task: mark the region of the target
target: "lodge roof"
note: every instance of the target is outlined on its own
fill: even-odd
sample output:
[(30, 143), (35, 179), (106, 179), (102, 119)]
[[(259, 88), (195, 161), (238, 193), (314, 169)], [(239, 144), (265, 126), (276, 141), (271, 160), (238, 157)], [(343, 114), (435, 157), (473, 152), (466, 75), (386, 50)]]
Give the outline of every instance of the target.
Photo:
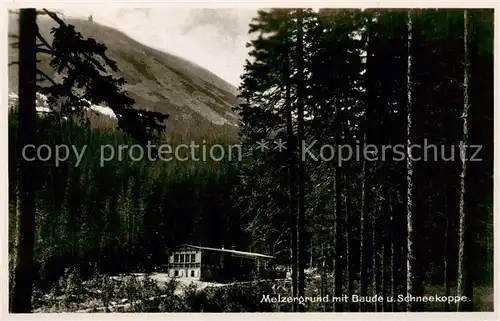
[(237, 256), (239, 256), (251, 258), (266, 258), (270, 259), (275, 257), (258, 253), (240, 251), (231, 249), (217, 248), (199, 246), (187, 244), (182, 244), (176, 247), (177, 248), (182, 246), (194, 248), (202, 250), (213, 251), (231, 253)]

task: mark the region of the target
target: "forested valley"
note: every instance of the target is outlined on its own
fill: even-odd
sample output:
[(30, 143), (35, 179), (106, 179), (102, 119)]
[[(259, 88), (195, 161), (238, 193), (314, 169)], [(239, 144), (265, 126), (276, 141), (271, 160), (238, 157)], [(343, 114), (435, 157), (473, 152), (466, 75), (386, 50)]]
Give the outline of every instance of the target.
[[(27, 312), (47, 303), (46, 293), (64, 293), (69, 274), (78, 276), (78, 291), (71, 289), (74, 298), (87, 286), (98, 289), (89, 296), (107, 306), (118, 291), (132, 302), (142, 296), (158, 295), (151, 303), (132, 305), (132, 311), (157, 312), (190, 311), (249, 312), (262, 311), (350, 312), (445, 311), (493, 311), (493, 9), (458, 9), (280, 9), (260, 10), (248, 29), (253, 36), (239, 89), (240, 104), (233, 107), (240, 119), (238, 136), (200, 137), (193, 128), (193, 135), (169, 136), (168, 115), (131, 108), (134, 103), (121, 88), (123, 81), (93, 70), (103, 71), (93, 59), (99, 59), (112, 70), (120, 68), (105, 56), (105, 45), (80, 38), (72, 48), (66, 44), (77, 36), (61, 20), (51, 47), (52, 67), (69, 75), (63, 84), (36, 87), (29, 76), (36, 77), (36, 55), (29, 55), (36, 44), (36, 13), (21, 12), (20, 16), (19, 88), (29, 88), (19, 95), (19, 103), (9, 111), (9, 256), (11, 311)], [(165, 250), (184, 243), (215, 247), (228, 246), (274, 256), (272, 269), (290, 268), (291, 279), (196, 291), (189, 288), (180, 297), (172, 288), (160, 289), (155, 285), (130, 282), (112, 289), (102, 275), (153, 273), (166, 261)], [(242, 159), (150, 161), (114, 160), (101, 164), (101, 146), (144, 144), (149, 140), (174, 146), (194, 142), (207, 145), (241, 145)], [(385, 301), (376, 303), (336, 302), (325, 304), (263, 304), (260, 299), (273, 291), (284, 296), (413, 296), (467, 296), (467, 301), (458, 304)], [(29, 162), (22, 159), (20, 149), (28, 143), (88, 147), (80, 163), (71, 157), (57, 167), (52, 161)], [(73, 86), (93, 103), (106, 102), (118, 116), (117, 128), (111, 128), (105, 118), (93, 119), (78, 102)], [(44, 93), (58, 109), (47, 115), (35, 115), (36, 91)], [(339, 154), (329, 157), (332, 151), (323, 146), (350, 146), (355, 153), (339, 163)], [(28, 292), (32, 302), (14, 300)], [(401, 145), (405, 158), (390, 147)], [(72, 301), (65, 306), (74, 308), (77, 304)]]

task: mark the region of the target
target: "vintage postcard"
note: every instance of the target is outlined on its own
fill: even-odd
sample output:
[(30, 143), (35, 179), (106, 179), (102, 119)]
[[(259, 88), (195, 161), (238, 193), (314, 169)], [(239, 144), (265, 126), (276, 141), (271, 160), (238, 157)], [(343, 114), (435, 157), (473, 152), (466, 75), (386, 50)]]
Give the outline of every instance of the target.
[(494, 108), (494, 8), (281, 8), (125, 7), (110, 6), (11, 8), (8, 13), (8, 288), (10, 313), (267, 312), (494, 312), (493, 138)]

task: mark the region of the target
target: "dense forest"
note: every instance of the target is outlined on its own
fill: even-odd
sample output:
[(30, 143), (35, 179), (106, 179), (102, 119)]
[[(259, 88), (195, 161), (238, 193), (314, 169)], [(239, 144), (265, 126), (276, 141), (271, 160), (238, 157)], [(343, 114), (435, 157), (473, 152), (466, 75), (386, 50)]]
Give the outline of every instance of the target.
[[(105, 46), (81, 37), (61, 20), (52, 44), (37, 52), (52, 55), (52, 67), (68, 74), (63, 83), (37, 87), (27, 77), (36, 77), (36, 55), (28, 53), (36, 44), (36, 13), (21, 12), (19, 46), (19, 89), (19, 106), (9, 111), (9, 145), (19, 147), (9, 149), (9, 255), (12, 295), (22, 293), (23, 275), (38, 288), (48, 292), (71, 267), (88, 279), (96, 272), (112, 275), (135, 272), (152, 272), (165, 262), (165, 250), (182, 243), (219, 247), (228, 246), (275, 256), (273, 267), (288, 266), (292, 272), (290, 290), (292, 296), (304, 296), (317, 286), (318, 294), (339, 297), (343, 295), (382, 296), (465, 295), (469, 300), (459, 304), (442, 304), (441, 310), (478, 310), (479, 296), (492, 295), (493, 279), (493, 10), (419, 10), (273, 9), (259, 12), (248, 28), (253, 37), (239, 90), (241, 103), (233, 108), (241, 117), (239, 137), (204, 138), (206, 146), (241, 144), (243, 160), (172, 161), (123, 159), (101, 163), (101, 146), (144, 144), (149, 140), (174, 146), (191, 143), (191, 137), (167, 138), (169, 116), (132, 108), (134, 102), (120, 89), (124, 81), (104, 74), (100, 60), (112, 70), (120, 68), (105, 56)], [(73, 156), (58, 166), (52, 161), (27, 162), (21, 157), (20, 149), (28, 143), (52, 146), (64, 145), (87, 148), (80, 163)], [(422, 302), (385, 302), (373, 304), (337, 302), (331, 306), (289, 306), (285, 311), (426, 311)], [(81, 102), (82, 97), (94, 103), (107, 103), (119, 117), (117, 130), (90, 122)], [(35, 91), (43, 92), (58, 109), (47, 115), (35, 115)], [(31, 310), (29, 303), (13, 303), (15, 312)], [(267, 141), (269, 149), (254, 148)], [(319, 276), (314, 283), (306, 272)], [(59, 19), (54, 13), (44, 11), (54, 19)], [(262, 307), (253, 302), (252, 307), (260, 311)], [(283, 141), (285, 148), (273, 148)], [(348, 148), (354, 153), (346, 158)]]
[[(492, 241), (493, 97), (492, 10), (345, 10), (325, 9), (318, 12), (287, 10), (260, 13), (249, 30), (262, 35), (251, 43), (253, 61), (248, 61), (242, 80), (241, 93), (246, 102), (239, 110), (243, 117), (243, 141), (251, 146), (257, 140), (287, 137), (292, 154), (265, 152), (243, 166), (244, 179), (239, 194), (244, 203), (243, 211), (255, 218), (248, 227), (258, 238), (252, 246), (269, 250), (279, 240), (285, 226), (292, 230), (292, 264), (296, 262), (298, 296), (303, 294), (303, 272), (306, 261), (321, 269), (334, 270), (335, 293), (382, 294), (406, 293), (416, 296), (423, 295), (425, 284), (443, 284), (447, 293), (455, 286), (472, 301), (472, 286), (477, 282), (492, 283)], [(327, 145), (365, 148), (367, 155), (340, 162), (339, 155), (323, 149)], [(327, 161), (299, 154), (305, 150), (295, 142), (316, 142), (311, 149), (316, 156), (325, 153)], [(471, 161), (474, 150), (470, 147), (463, 158), (459, 149), (460, 143), (481, 146), (477, 159)], [(389, 307), (396, 310), (421, 309), (418, 305)], [(404, 158), (397, 154), (397, 144), (403, 145)], [(289, 261), (289, 252), (283, 252), (283, 261)], [(414, 144), (418, 147), (407, 150), (405, 146)], [(289, 245), (282, 241), (279, 249)], [(425, 149), (434, 143), (436, 149)], [(336, 310), (344, 309), (339, 303)]]

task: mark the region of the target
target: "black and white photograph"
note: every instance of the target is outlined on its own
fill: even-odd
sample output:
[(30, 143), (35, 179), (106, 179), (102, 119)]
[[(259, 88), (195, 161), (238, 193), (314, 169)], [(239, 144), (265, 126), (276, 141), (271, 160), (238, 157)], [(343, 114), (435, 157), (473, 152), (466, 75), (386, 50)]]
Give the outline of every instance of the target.
[(83, 5), (9, 9), (7, 34), (8, 110), (8, 284), (9, 313), (58, 313), (325, 312), (494, 312), (494, 8), (353, 8), (147, 7)]

